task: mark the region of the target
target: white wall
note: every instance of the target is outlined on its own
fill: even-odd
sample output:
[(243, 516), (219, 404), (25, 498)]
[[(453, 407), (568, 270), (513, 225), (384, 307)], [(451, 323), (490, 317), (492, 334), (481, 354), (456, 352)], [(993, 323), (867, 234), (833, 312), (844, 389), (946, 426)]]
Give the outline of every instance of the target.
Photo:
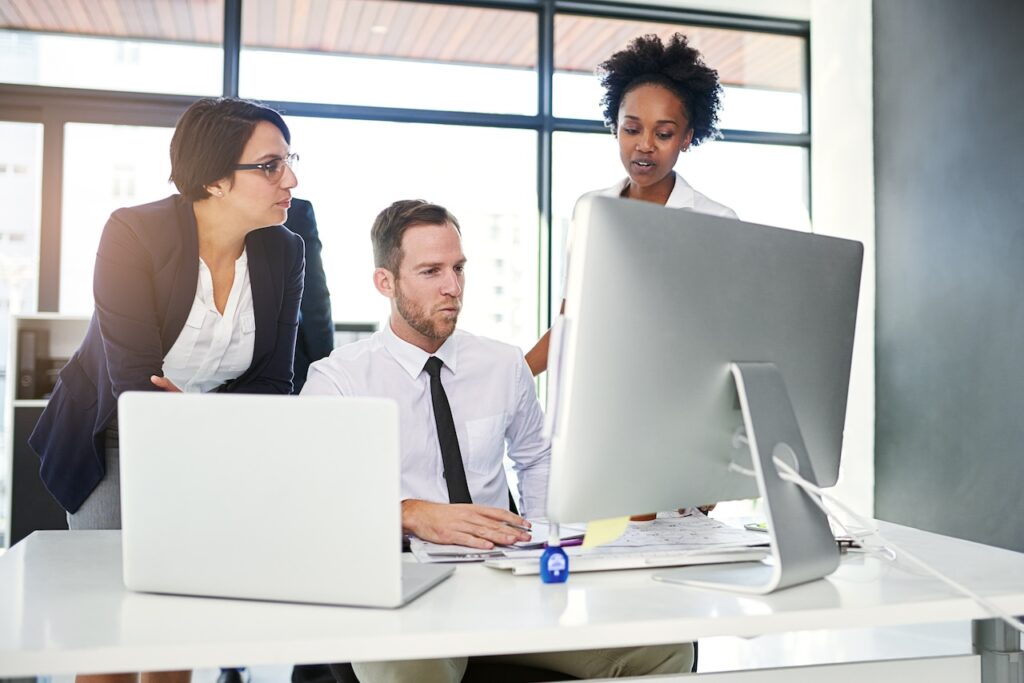
[(874, 370), (875, 308), (875, 264), (872, 42), (871, 0), (811, 0), (811, 92), (812, 160), (811, 167), (813, 223), (816, 232), (859, 240), (864, 244), (865, 252), (841, 474), (836, 493), (861, 514), (874, 514), (874, 428), (875, 406)]

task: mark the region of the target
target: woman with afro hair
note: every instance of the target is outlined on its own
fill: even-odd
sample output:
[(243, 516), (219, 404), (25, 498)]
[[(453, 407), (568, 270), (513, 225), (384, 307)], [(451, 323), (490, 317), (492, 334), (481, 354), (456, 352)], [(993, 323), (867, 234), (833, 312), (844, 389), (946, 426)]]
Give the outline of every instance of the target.
[[(656, 34), (640, 36), (600, 65), (597, 70), (606, 93), (602, 99), (604, 121), (618, 141), (621, 161), (628, 176), (611, 187), (589, 193), (583, 196), (611, 196), (652, 202), (665, 206), (736, 219), (735, 212), (692, 188), (674, 169), (680, 153), (718, 136), (717, 126), (722, 94), (717, 72), (706, 66), (699, 52), (689, 45), (685, 35), (675, 33), (664, 43)], [(525, 356), (534, 376), (547, 369), (549, 333), (545, 334)]]

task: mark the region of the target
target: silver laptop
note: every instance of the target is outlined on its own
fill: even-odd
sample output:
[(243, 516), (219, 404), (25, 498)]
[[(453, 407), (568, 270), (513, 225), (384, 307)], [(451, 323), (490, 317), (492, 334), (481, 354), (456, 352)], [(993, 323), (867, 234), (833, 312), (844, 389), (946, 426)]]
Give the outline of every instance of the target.
[(132, 392), (120, 396), (119, 409), (124, 582), (129, 589), (150, 592), (392, 608), (410, 601), (453, 573), (451, 567), (402, 562), (401, 551), (399, 421), (396, 404), (386, 399)]

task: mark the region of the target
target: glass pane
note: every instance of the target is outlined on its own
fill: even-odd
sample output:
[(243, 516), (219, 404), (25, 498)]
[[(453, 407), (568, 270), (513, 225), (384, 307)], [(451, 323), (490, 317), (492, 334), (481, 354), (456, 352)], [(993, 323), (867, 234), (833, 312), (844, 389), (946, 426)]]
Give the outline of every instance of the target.
[[(336, 321), (383, 321), (389, 313), (388, 302), (372, 285), (373, 260), (369, 232), (375, 216), (396, 199), (421, 198), (446, 206), (461, 222), (465, 252), (468, 257), (465, 304), (458, 326), (469, 331), (528, 348), (537, 340), (538, 229), (535, 150), (538, 143), (535, 132), (471, 127), (317, 119), (293, 117), (288, 120), (293, 136), (293, 148), (302, 155), (295, 195), (313, 201)], [(486, 158), (503, 160), (500, 164), (488, 164), (486, 173), (472, 168), (486, 150)]]
[(0, 6), (0, 82), (81, 88), (202, 95), (215, 95), (221, 93), (223, 56), (223, 0), (192, 0), (188, 2), (170, 2), (158, 0), (111, 0), (107, 2), (74, 2), (71, 11), (55, 11), (52, 3), (42, 3), (35, 0), (8, 0)]
[[(695, 189), (736, 211), (742, 220), (798, 230), (809, 230), (808, 197), (808, 156), (805, 148), (715, 141), (695, 148), (681, 156), (675, 168)], [(576, 200), (586, 192), (611, 186), (626, 176), (619, 161), (617, 142), (611, 134), (555, 133), (553, 141), (553, 180), (552, 307), (556, 311), (563, 294), (564, 278), (565, 241)]]
[(167, 180), (170, 173), (169, 147), (173, 128), (70, 123), (65, 125), (65, 146), (62, 217), (59, 310), (63, 313), (89, 315), (93, 309), (92, 285), (96, 251), (102, 230), (111, 213), (120, 207), (137, 205), (160, 199), (177, 191)]
[[(43, 126), (34, 123), (0, 122), (0, 205), (5, 206), (5, 215), (0, 227), (0, 397), (7, 397), (8, 379), (16, 376), (16, 367), (8, 367), (10, 332), (10, 316), (35, 312), (37, 307), (39, 236), (40, 226)], [(6, 482), (7, 464), (6, 409), (0, 412), (0, 530), (6, 526), (2, 518), (6, 513)]]
[(688, 182), (705, 194), (731, 208), (745, 221), (809, 232), (811, 228), (808, 203), (809, 183), (809, 161), (807, 148), (797, 147), (715, 141), (693, 149), (682, 156), (676, 170), (685, 176)]
[(611, 186), (625, 176), (619, 157), (617, 142), (611, 134), (588, 134), (557, 132), (553, 136), (552, 202), (551, 285), (550, 297), (552, 315), (557, 314), (564, 292), (565, 246), (575, 204), (580, 196), (591, 191)]
[(555, 75), (553, 83), (554, 114), (562, 118), (601, 119), (600, 100), (604, 93), (594, 72), (598, 65), (639, 35), (656, 34), (665, 39), (678, 31), (688, 36), (691, 45), (701, 52), (707, 65), (717, 70), (725, 92), (720, 119), (720, 128), (795, 133), (807, 132), (805, 97), (805, 38), (744, 31), (570, 15), (557, 15), (555, 22)]
[(531, 115), (537, 111), (537, 14), (528, 12), (383, 0), (315, 0), (289, 13), (281, 0), (247, 0), (243, 5), (243, 47), (240, 66), (240, 91), (243, 96), (274, 100)]

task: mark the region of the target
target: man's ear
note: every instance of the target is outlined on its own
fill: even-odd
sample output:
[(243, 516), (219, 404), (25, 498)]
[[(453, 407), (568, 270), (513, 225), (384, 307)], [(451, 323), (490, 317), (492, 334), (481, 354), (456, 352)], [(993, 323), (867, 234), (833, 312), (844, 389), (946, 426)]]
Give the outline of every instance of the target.
[(373, 276), (374, 285), (379, 292), (386, 297), (391, 299), (395, 298), (395, 283), (396, 277), (391, 271), (383, 267), (375, 268)]

